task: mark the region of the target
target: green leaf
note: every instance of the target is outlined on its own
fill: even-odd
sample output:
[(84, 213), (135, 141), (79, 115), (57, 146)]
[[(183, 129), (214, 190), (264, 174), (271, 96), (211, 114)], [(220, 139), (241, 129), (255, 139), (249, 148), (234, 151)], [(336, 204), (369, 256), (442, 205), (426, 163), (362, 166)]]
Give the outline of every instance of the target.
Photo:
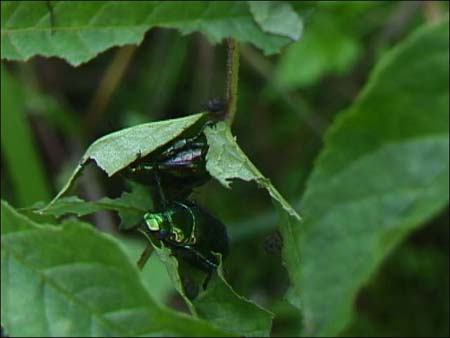
[[(192, 315), (198, 316), (195, 308), (189, 298), (186, 294), (184, 290), (182, 279), (179, 269), (179, 262), (172, 253), (172, 251), (161, 242), (160, 245), (156, 243), (148, 236), (148, 240), (151, 244), (159, 259), (165, 266), (168, 274), (171, 280), (172, 284), (184, 300)], [(191, 282), (194, 284), (194, 281)]]
[(197, 314), (220, 328), (229, 330), (245, 337), (269, 337), (271, 332), (272, 322), (274, 315), (255, 303), (237, 294), (225, 279), (221, 265), (218, 270), (218, 278), (213, 278), (210, 282), (206, 291), (202, 293), (193, 301)]
[(131, 192), (123, 192), (120, 199), (111, 199), (107, 198), (101, 199), (110, 202), (116, 203), (117, 206), (124, 207), (115, 209), (117, 210), (121, 219), (121, 222), (118, 229), (125, 230), (134, 227), (138, 223), (142, 221), (143, 214), (153, 207), (153, 202), (151, 198), (147, 188), (141, 185), (130, 182), (132, 187)]
[[(39, 211), (42, 214), (58, 217), (68, 214), (74, 214), (78, 216), (82, 216), (98, 212), (102, 210), (114, 210), (118, 212), (121, 218), (121, 223), (119, 229), (125, 230), (136, 226), (142, 219), (145, 212), (152, 208), (152, 201), (146, 188), (138, 184), (132, 184), (133, 188), (131, 192), (126, 192), (122, 193), (121, 197), (116, 199), (105, 198), (95, 201), (86, 201), (76, 196), (71, 196), (58, 199), (53, 203), (47, 207)], [(41, 208), (41, 205), (37, 205), (36, 208)]]
[(136, 160), (139, 156), (144, 157), (163, 145), (169, 142), (197, 123), (205, 115), (200, 113), (176, 119), (154, 122), (140, 125), (124, 129), (107, 135), (95, 141), (87, 150), (70, 178), (62, 189), (42, 212), (53, 205), (60, 197), (70, 189), (76, 179), (80, 174), (84, 166), (90, 161), (95, 161), (98, 167), (105, 171), (109, 177), (126, 167)]
[(204, 274), (197, 271), (190, 270), (188, 266), (180, 267), (179, 262), (172, 255), (170, 249), (163, 246), (160, 248), (154, 244), (155, 250), (161, 260), (166, 266), (169, 275), (178, 292), (181, 294), (190, 310), (194, 315), (207, 320), (219, 328), (232, 332), (241, 336), (269, 336), (272, 324), (273, 314), (249, 300), (237, 294), (226, 281), (223, 275), (222, 268), (219, 266), (218, 273), (213, 276), (206, 290), (200, 293), (199, 296), (192, 301), (186, 296), (181, 278), (182, 275), (189, 275), (192, 284), (195, 284), (196, 275), (200, 275), (199, 279), (203, 280)]
[(204, 114), (196, 114), (181, 118), (161, 121), (144, 124), (124, 129), (107, 135), (99, 139), (92, 144), (84, 154), (80, 165), (84, 165), (90, 160), (94, 160), (101, 169), (106, 172), (109, 177), (127, 166), (139, 157), (145, 157), (159, 147), (167, 143), (178, 136), (187, 129), (192, 126), (202, 118)]
[(247, 1), (255, 20), (264, 32), (285, 36), (293, 40), (297, 40), (300, 38), (302, 30), (302, 23), (297, 13), (292, 9), (291, 4), (274, 1), (260, 1), (256, 2), (252, 1)]
[(282, 196), (270, 182), (250, 161), (239, 147), (227, 124), (223, 122), (219, 122), (213, 127), (206, 128), (205, 132), (209, 146), (209, 150), (207, 154), (207, 169), (210, 174), (226, 187), (230, 187), (231, 180), (240, 179), (246, 181), (254, 181), (258, 186), (267, 190), (275, 204), (280, 220), (280, 228), (283, 239), (283, 260), (285, 265), (289, 268), (288, 272), (291, 280), (298, 280), (298, 270), (290, 268), (300, 265), (298, 251), (293, 233), (294, 229), (299, 229), (300, 225), (300, 216)]
[(229, 188), (231, 182), (235, 179), (240, 179), (246, 181), (255, 181), (259, 187), (266, 189), (274, 201), (278, 203), (284, 211), (294, 218), (300, 221), (300, 216), (281, 195), (271, 183), (269, 179), (263, 176), (259, 170), (254, 166), (239, 147), (229, 128), (225, 122), (219, 122), (213, 127), (209, 127), (204, 130), (207, 137), (209, 148), (207, 155), (207, 162), (206, 167), (209, 173), (223, 185)]
[(369, 13), (376, 6), (381, 6), (376, 2), (318, 2), (318, 8), (313, 15), (301, 40), (290, 45), (280, 57), (275, 69), (275, 78), (277, 83), (284, 88), (294, 88), (310, 86), (329, 74), (344, 74), (357, 62), (362, 52), (361, 35), (369, 27), (363, 13)]
[[(151, 255), (144, 267), (140, 270), (141, 280), (154, 300), (160, 304), (165, 304), (176, 291), (171, 282), (165, 266), (156, 255)], [(137, 262), (141, 255), (147, 243), (144, 242), (143, 238), (137, 238), (129, 236), (119, 236), (118, 239), (124, 250), (128, 255), (132, 262)]]
[(27, 206), (41, 200), (49, 201), (51, 197), (49, 186), (36, 146), (34, 138), (27, 119), (25, 106), (26, 96), (21, 86), (9, 73), (2, 65), (1, 73), (1, 147), (7, 170), (8, 176), (11, 180), (17, 194), (16, 198), (20, 206)]
[[(256, 24), (246, 2), (199, 1), (177, 2), (153, 1), (142, 1), (138, 3), (127, 1), (94, 1), (90, 2), (70, 1), (61, 1), (53, 2), (39, 1), (30, 3), (18, 1), (2, 1), (1, 34), (1, 58), (13, 60), (26, 60), (35, 55), (62, 57), (73, 65), (78, 65), (89, 60), (110, 47), (128, 44), (140, 44), (146, 31), (155, 26), (178, 29), (183, 35), (197, 31), (204, 32), (211, 42), (216, 43), (227, 37), (231, 37), (243, 42), (249, 42), (260, 48), (266, 53), (275, 53), (292, 40), (284, 36), (289, 32), (288, 27), (283, 29), (282, 35), (272, 29), (267, 34)], [(265, 17), (267, 22), (273, 22), (271, 16), (280, 14), (278, 10), (270, 10)]]
[[(169, 249), (155, 246), (156, 252), (164, 263), (175, 286), (179, 292), (185, 299), (193, 314), (200, 314), (218, 326), (239, 334), (250, 335), (270, 335), (272, 315), (255, 304), (236, 294), (221, 274), (213, 287), (199, 297), (198, 305), (192, 302), (185, 296), (182, 284), (177, 260), (172, 256)], [(111, 134), (95, 142), (88, 150), (83, 158), (82, 165), (89, 159), (93, 160), (110, 175), (135, 160), (134, 153), (140, 153), (144, 156), (163, 144), (179, 135), (194, 124), (204, 115), (198, 114), (185, 118), (154, 123), (134, 127)], [(228, 186), (230, 179), (239, 178), (249, 181), (253, 180), (266, 189), (274, 199), (280, 205), (281, 213), (285, 219), (283, 223), (286, 229), (299, 220), (299, 216), (270, 183), (253, 165), (246, 157), (234, 141), (229, 129), (224, 122), (218, 122), (213, 128), (209, 128), (206, 132), (210, 147), (207, 157), (207, 167), (210, 173)], [(131, 212), (135, 208), (137, 217), (141, 217), (144, 212), (149, 208), (147, 203), (142, 204), (142, 200), (135, 206), (136, 198), (129, 198), (129, 202), (122, 198), (115, 200), (105, 198), (95, 202), (86, 202), (75, 197), (62, 199), (57, 198), (41, 212), (58, 216), (69, 212), (81, 215), (98, 211), (104, 208)], [(224, 300), (219, 308), (214, 302), (218, 299)], [(156, 137), (152, 142), (141, 142), (152, 136)], [(225, 157), (219, 153), (224, 150), (228, 153)], [(110, 159), (116, 155), (117, 164)]]
[(300, 307), (303, 312), (305, 335), (332, 336), (338, 334), (348, 323), (352, 313), (352, 304), (360, 288), (364, 286), (385, 257), (405, 236), (435, 214), (449, 202), (449, 21), (445, 20), (438, 25), (423, 27), (383, 57), (372, 73), (367, 85), (355, 103), (345, 112), (340, 115), (327, 134), (324, 149), (317, 161), (302, 201), (304, 220), (302, 228), (293, 228), (302, 264), (287, 267), (298, 277), (289, 293), (290, 301)]
[[(206, 319), (222, 329), (241, 335), (250, 336), (269, 336), (270, 332), (272, 319), (273, 315), (254, 303), (238, 295), (225, 280), (221, 272), (219, 278), (215, 278), (209, 283), (207, 291), (201, 294), (193, 303), (185, 294), (179, 270), (179, 263), (173, 256), (170, 249), (163, 246), (160, 248), (155, 245), (154, 248), (160, 260), (165, 266), (174, 286), (183, 298), (193, 314), (202, 318)], [(112, 200), (105, 198), (95, 202), (90, 202), (84, 201), (76, 197), (69, 197), (65, 198), (61, 198), (45, 211), (45, 214), (49, 214), (59, 216), (69, 213), (75, 213), (79, 216), (106, 209), (125, 210), (130, 214), (130, 210), (140, 208), (132, 203), (128, 205), (122, 198), (116, 200)], [(140, 210), (137, 214), (140, 220), (143, 215), (149, 208)], [(204, 274), (201, 272), (199, 279), (204, 280)], [(220, 303), (216, 302), (220, 299)]]
[(206, 322), (173, 312), (156, 304), (142, 283), (136, 268), (116, 240), (110, 236), (100, 233), (82, 222), (66, 222), (64, 226), (58, 227), (36, 224), (20, 214), (6, 203), (2, 201), (1, 214), (1, 311), (2, 322), (10, 336), (187, 336), (230, 336), (230, 332), (218, 330)]

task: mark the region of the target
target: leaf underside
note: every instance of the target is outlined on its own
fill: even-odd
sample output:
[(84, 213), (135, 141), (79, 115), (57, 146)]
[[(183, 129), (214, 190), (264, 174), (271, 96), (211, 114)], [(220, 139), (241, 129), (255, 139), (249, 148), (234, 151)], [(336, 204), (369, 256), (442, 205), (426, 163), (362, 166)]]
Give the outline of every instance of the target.
[(264, 29), (268, 23), (258, 25), (245, 2), (217, 1), (182, 1), (142, 1), (138, 2), (124, 1), (93, 1), (89, 2), (71, 1), (37, 1), (33, 2), (17, 1), (2, 1), (1, 34), (1, 59), (26, 61), (34, 55), (57, 56), (65, 59), (75, 67), (89, 60), (110, 47), (141, 43), (146, 32), (153, 27), (177, 28), (183, 35), (198, 31), (204, 33), (212, 43), (217, 43), (227, 37), (232, 37), (239, 41), (251, 43), (268, 54), (277, 52), (284, 46), (300, 35), (301, 23), (295, 11), (285, 5), (283, 13), (288, 14), (291, 20), (286, 23), (278, 18), (279, 14), (276, 10), (267, 13), (269, 23), (279, 22), (282, 28), (282, 32)]

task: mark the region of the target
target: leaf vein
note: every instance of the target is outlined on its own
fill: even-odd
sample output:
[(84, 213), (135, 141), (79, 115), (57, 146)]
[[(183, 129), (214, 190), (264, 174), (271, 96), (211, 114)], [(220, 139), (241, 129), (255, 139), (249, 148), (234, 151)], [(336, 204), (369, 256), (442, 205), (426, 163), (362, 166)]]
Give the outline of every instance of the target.
[(105, 318), (98, 312), (92, 308), (86, 303), (75, 297), (67, 290), (54, 281), (49, 278), (38, 269), (32, 266), (27, 260), (24, 256), (15, 251), (7, 244), (3, 242), (3, 247), (5, 250), (9, 250), (9, 253), (14, 256), (16, 260), (24, 266), (32, 271), (50, 286), (52, 286), (55, 290), (64, 295), (70, 301), (74, 304), (76, 304), (82, 308), (87, 309), (91, 316), (95, 317), (106, 327), (110, 326), (115, 328), (119, 332), (125, 335), (131, 335), (134, 333), (131, 331), (127, 331), (122, 327), (117, 325), (113, 322)]

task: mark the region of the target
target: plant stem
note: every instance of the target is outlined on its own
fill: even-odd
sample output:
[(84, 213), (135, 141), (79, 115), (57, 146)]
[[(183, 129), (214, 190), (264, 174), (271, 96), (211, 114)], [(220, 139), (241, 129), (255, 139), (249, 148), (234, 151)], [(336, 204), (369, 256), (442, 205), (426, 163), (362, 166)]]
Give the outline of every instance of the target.
[(228, 124), (231, 126), (236, 112), (237, 96), (238, 81), (239, 67), (239, 46), (237, 41), (231, 38), (227, 39), (228, 50), (227, 67), (227, 115), (226, 119)]

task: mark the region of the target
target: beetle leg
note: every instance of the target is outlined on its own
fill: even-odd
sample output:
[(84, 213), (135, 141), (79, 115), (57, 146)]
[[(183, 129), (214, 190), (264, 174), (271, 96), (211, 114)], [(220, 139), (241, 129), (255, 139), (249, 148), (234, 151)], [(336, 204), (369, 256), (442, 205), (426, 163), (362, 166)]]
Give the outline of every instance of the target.
[(192, 300), (196, 298), (199, 292), (199, 288), (197, 284), (190, 278), (187, 276), (182, 276), (182, 279), (181, 279), (185, 294), (190, 300)]
[(211, 279), (212, 275), (212, 271), (209, 271), (206, 276), (205, 280), (203, 282), (202, 286), (203, 290), (206, 290), (208, 284)]
[(216, 264), (204, 256), (190, 245), (183, 244), (171, 241), (169, 242), (171, 246), (184, 249), (191, 253), (192, 253), (205, 265), (203, 265), (205, 269), (203, 270), (210, 271), (214, 270), (217, 268), (217, 264)]

